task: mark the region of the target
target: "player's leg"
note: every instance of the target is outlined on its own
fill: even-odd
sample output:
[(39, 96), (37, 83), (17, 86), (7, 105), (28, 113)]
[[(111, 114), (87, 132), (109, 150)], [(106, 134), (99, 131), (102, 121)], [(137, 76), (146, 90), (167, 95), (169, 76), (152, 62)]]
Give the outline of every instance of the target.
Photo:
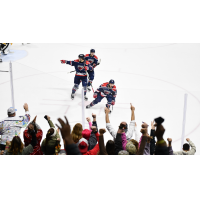
[(6, 55), (10, 52), (8, 52), (9, 43), (1, 43), (1, 51), (4, 52), (2, 53)]
[(90, 86), (91, 86), (94, 79), (94, 71), (88, 71), (89, 79), (87, 87), (87, 90), (90, 92), (91, 91)]
[(84, 89), (84, 100), (87, 101), (88, 99), (86, 95), (87, 93), (87, 76), (85, 76), (81, 78), (82, 82), (82, 85)]
[[(107, 102), (106, 107), (110, 109), (110, 108), (112, 104), (112, 97), (108, 96), (105, 98), (107, 98)], [(111, 114), (111, 109), (110, 112)]]
[(77, 90), (80, 83), (80, 78), (79, 77), (75, 75), (74, 81), (74, 85), (72, 89), (71, 99), (73, 100), (75, 95), (76, 91)]
[(104, 97), (101, 96), (100, 93), (98, 93), (97, 98), (94, 99), (90, 104), (85, 107), (88, 108), (89, 108), (99, 103), (100, 101), (101, 103), (101, 101)]

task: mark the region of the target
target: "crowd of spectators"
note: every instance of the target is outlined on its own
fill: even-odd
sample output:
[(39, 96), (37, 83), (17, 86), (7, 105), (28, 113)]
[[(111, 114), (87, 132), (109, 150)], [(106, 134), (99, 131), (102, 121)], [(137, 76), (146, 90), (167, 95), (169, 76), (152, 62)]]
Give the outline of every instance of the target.
[[(156, 118), (151, 123), (151, 131), (148, 130), (149, 126), (147, 123), (143, 122), (141, 125), (140, 133), (137, 129), (137, 125), (135, 121), (135, 108), (130, 103), (131, 117), (130, 125), (126, 122), (122, 121), (116, 129), (112, 125), (109, 118), (110, 109), (105, 108), (105, 128), (103, 127), (99, 128), (97, 124), (97, 116), (92, 113), (92, 121), (90, 117), (85, 118), (88, 122), (88, 129), (83, 129), (82, 123), (76, 123), (71, 132), (71, 128), (67, 118), (65, 116), (65, 121), (58, 117), (57, 129), (49, 116), (45, 114), (44, 118), (50, 126), (46, 133), (45, 139), (42, 142), (43, 132), (37, 121), (37, 116), (30, 122), (30, 115), (27, 103), (24, 104), (25, 115), (17, 117), (16, 112), (14, 108), (9, 108), (7, 112), (8, 117), (0, 121), (0, 134), (1, 138), (0, 143), (0, 155), (194, 155), (196, 151), (196, 148), (193, 142), (188, 138), (186, 139), (187, 143), (183, 144), (183, 151), (173, 151), (171, 138), (167, 138), (166, 142), (163, 137), (166, 130), (163, 125), (164, 119), (161, 117)], [(104, 138), (105, 134), (110, 134), (113, 139), (109, 140), (105, 143)], [(22, 127), (26, 129), (23, 132), (23, 141), (21, 140), (20, 135)], [(61, 149), (61, 140), (63, 140), (64, 145), (64, 149)], [(62, 137), (60, 137), (59, 132), (60, 132)]]

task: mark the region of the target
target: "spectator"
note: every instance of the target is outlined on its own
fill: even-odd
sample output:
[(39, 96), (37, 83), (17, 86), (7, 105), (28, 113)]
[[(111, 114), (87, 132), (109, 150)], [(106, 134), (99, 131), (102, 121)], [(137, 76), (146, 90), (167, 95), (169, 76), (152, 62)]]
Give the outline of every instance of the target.
[(6, 155), (30, 155), (32, 153), (35, 146), (37, 142), (36, 136), (35, 132), (32, 132), (32, 135), (30, 144), (26, 147), (24, 149), (24, 146), (19, 136), (14, 136), (11, 143), (10, 147), (7, 151), (6, 149), (4, 153)]
[(173, 155), (173, 150), (171, 145), (172, 141), (172, 139), (171, 138), (167, 138), (168, 143), (169, 155)]
[(74, 142), (77, 143), (78, 143), (78, 141), (82, 138), (82, 134), (83, 128), (81, 124), (79, 123), (77, 123), (73, 128), (72, 133), (71, 134)]
[(31, 122), (29, 124), (25, 130), (23, 136), (24, 136), (24, 140), (25, 146), (26, 147), (30, 144), (31, 144), (32, 139), (32, 135), (35, 133), (36, 134), (37, 142), (32, 153), (29, 155), (43, 155), (40, 144), (43, 134), (43, 132), (38, 124), (36, 124), (36, 120), (37, 116), (35, 116), (34, 120)]
[(30, 116), (29, 112), (28, 105), (26, 102), (23, 107), (24, 107), (25, 113), (25, 114), (26, 115), (17, 117), (16, 114), (16, 110), (13, 108), (9, 108), (7, 111), (8, 117), (0, 122), (0, 135), (2, 135), (1, 140), (0, 146), (0, 150), (5, 150), (6, 142), (7, 141), (12, 141), (12, 140), (15, 135), (19, 136), (21, 132), (21, 128), (27, 127), (26, 126), (30, 120)]
[[(185, 140), (189, 143), (185, 143), (183, 146), (183, 151), (179, 151), (173, 152), (173, 155), (194, 155), (196, 151), (196, 147), (192, 141), (188, 138)], [(190, 148), (191, 146), (191, 150)]]
[(66, 122), (65, 122), (60, 118), (58, 118), (59, 124), (60, 122), (61, 127), (56, 124), (56, 125), (59, 129), (61, 132), (62, 137), (64, 142), (65, 149), (67, 153), (67, 155), (82, 155), (79, 150), (78, 146), (75, 143), (72, 137), (72, 134), (70, 134), (71, 132), (71, 128), (68, 121), (66, 117), (65, 118)]
[(78, 147), (80, 152), (81, 152), (82, 155), (97, 155), (99, 151), (99, 144), (95, 145), (95, 147), (93, 149), (89, 150), (89, 145), (88, 141), (84, 138), (81, 138), (78, 143)]
[(119, 151), (118, 155), (129, 155), (129, 152), (125, 150), (120, 150), (122, 151)]
[(152, 139), (151, 138), (150, 145), (150, 155), (154, 155), (155, 153), (155, 148), (156, 144), (155, 137), (155, 132), (154, 119), (151, 123), (151, 131), (150, 135)]
[(115, 155), (115, 145), (114, 141), (110, 140), (107, 141), (106, 146), (105, 148), (104, 141), (104, 133), (107, 131), (104, 129), (100, 129), (99, 131), (100, 135), (99, 137), (99, 141), (100, 155)]
[(58, 154), (60, 150), (60, 141), (59, 130), (60, 129), (56, 130), (54, 125), (49, 116), (45, 115), (44, 119), (45, 118), (47, 120), (50, 127), (50, 128), (47, 132), (46, 137), (42, 142), (41, 149), (43, 153), (43, 154), (48, 155), (58, 155)]
[(157, 127), (155, 133), (155, 135), (157, 139), (157, 141), (155, 149), (155, 155), (169, 155), (169, 148), (167, 146), (166, 142), (163, 138), (163, 137), (165, 130), (162, 124), (164, 121), (165, 120), (161, 117), (159, 117), (155, 119), (156, 124), (153, 125), (156, 127)]
[[(131, 109), (131, 121), (129, 127), (129, 129), (127, 124), (126, 122), (122, 122), (120, 123), (125, 125), (125, 129), (124, 130), (126, 135), (126, 139), (129, 140), (134, 136), (134, 139), (137, 140), (139, 139), (137, 133), (136, 131), (135, 133), (135, 112), (134, 114), (135, 109), (132, 105), (133, 104), (129, 104), (131, 105), (130, 109)], [(108, 108), (105, 108), (106, 126), (106, 127), (109, 132), (112, 136), (115, 141), (117, 133), (114, 129), (110, 123), (109, 116), (109, 112), (110, 112)]]
[(91, 150), (96, 146), (97, 142), (97, 138), (96, 134), (98, 133), (97, 130), (96, 126), (91, 126), (92, 133), (90, 130), (86, 129), (83, 130), (82, 134), (83, 138), (85, 138), (88, 142), (88, 151)]

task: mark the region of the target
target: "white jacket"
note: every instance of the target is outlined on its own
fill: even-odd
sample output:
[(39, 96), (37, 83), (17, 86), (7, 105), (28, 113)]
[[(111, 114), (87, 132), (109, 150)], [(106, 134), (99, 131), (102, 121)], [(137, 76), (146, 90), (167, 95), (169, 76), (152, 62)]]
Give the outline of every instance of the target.
[[(129, 125), (128, 130), (126, 133), (126, 139), (129, 140), (134, 139), (139, 142), (139, 135), (137, 131), (137, 129), (135, 125), (135, 120), (132, 120)], [(114, 140), (115, 140), (117, 133), (117, 132), (112, 126), (110, 123), (106, 123), (106, 127), (109, 132), (112, 136)]]
[(12, 141), (13, 137), (16, 135), (18, 135), (19, 136), (21, 132), (21, 128), (25, 128), (30, 120), (30, 115), (28, 111), (26, 111), (24, 116), (21, 116), (9, 117), (2, 120), (0, 120), (0, 135), (2, 135), (0, 144), (6, 145), (6, 141)]
[(196, 151), (196, 147), (192, 141), (191, 140), (188, 142), (191, 147), (190, 151), (179, 151), (173, 152), (173, 155), (194, 155)]

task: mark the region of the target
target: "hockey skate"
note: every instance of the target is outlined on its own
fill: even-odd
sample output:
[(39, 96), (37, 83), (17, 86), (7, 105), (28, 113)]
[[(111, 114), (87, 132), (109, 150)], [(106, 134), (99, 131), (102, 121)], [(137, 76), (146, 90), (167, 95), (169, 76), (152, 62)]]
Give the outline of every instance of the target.
[(1, 64), (3, 62), (1, 58), (0, 61)]
[(86, 106), (86, 109), (89, 109), (91, 107), (90, 104)]
[(91, 90), (89, 85), (87, 88), (88, 92), (92, 91)]
[(84, 99), (86, 102), (88, 99), (88, 98), (85, 94)]
[(74, 100), (74, 96), (76, 95), (72, 94), (71, 95), (71, 99)]

